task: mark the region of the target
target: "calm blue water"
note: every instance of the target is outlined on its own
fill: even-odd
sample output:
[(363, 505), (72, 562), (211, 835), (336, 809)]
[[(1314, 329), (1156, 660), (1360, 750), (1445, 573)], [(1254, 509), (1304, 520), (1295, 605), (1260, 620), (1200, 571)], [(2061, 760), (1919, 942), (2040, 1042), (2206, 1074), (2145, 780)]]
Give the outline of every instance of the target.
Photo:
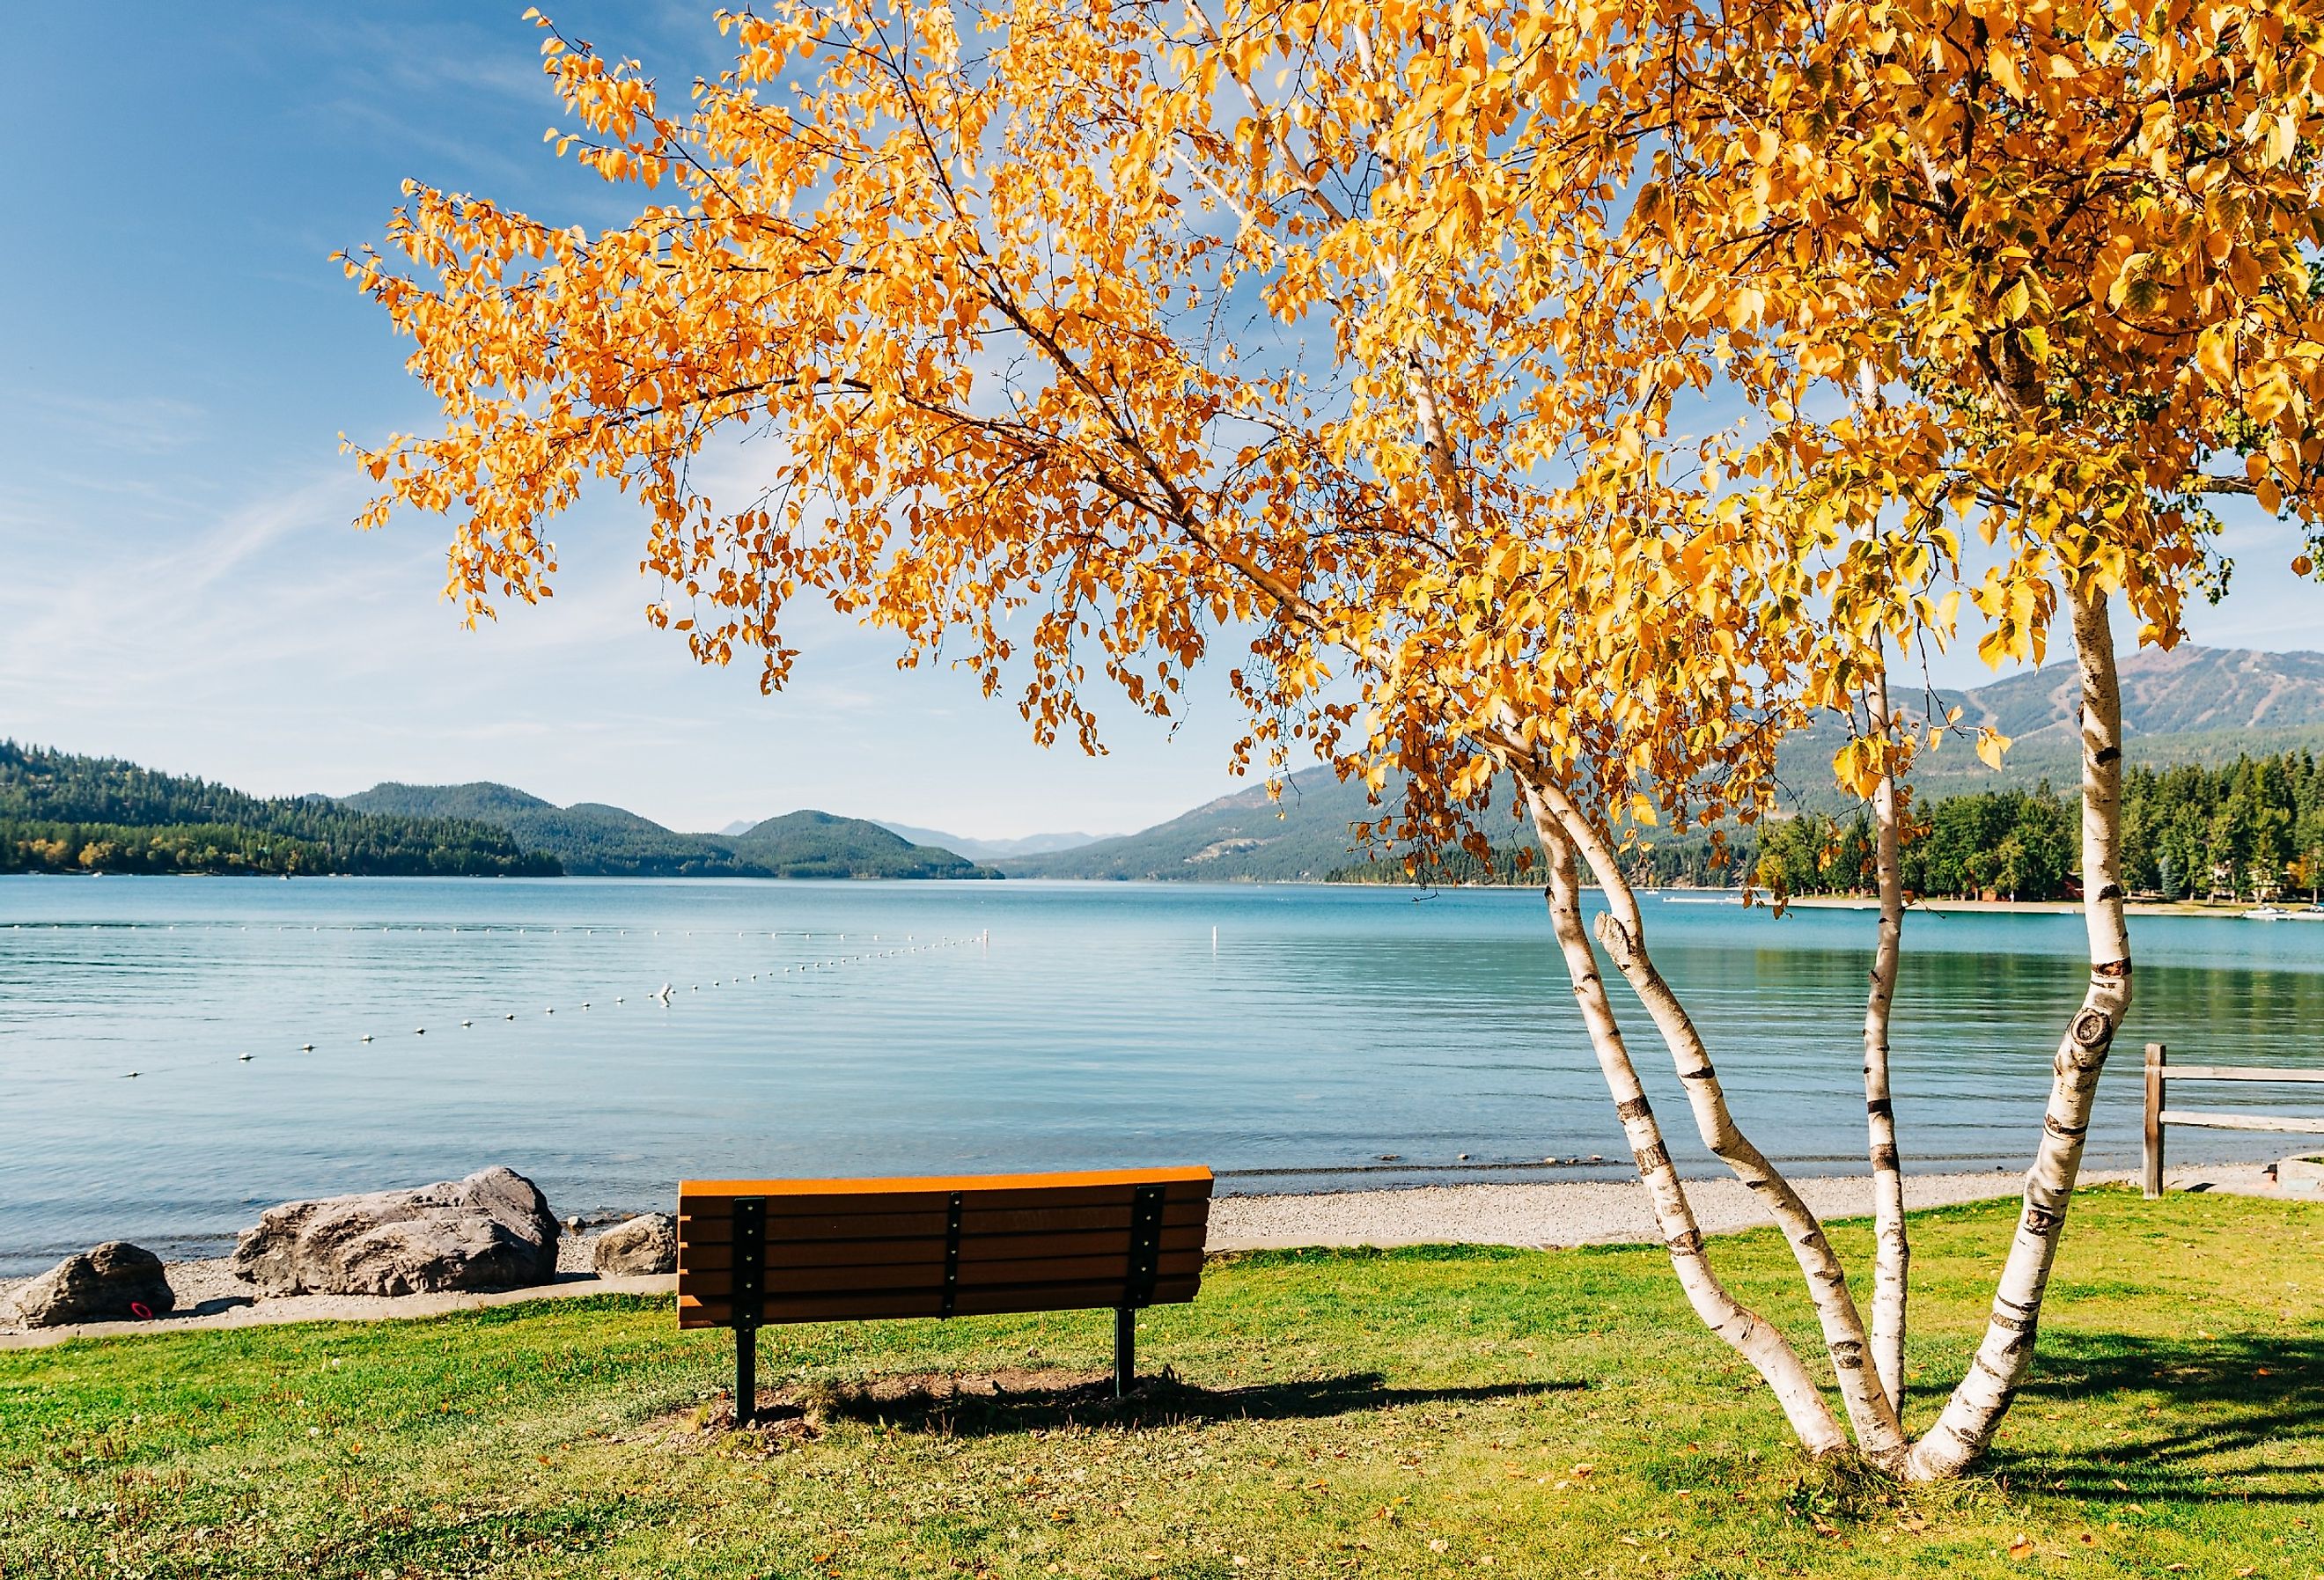
[[(1621, 1158), (1622, 1142), (1550, 945), (1537, 893), (1306, 886), (0, 877), (0, 1272), (25, 1270), (102, 1238), (130, 1237), (175, 1255), (215, 1251), (275, 1200), (445, 1178), (501, 1161), (535, 1177), (562, 1214), (666, 1205), (678, 1177), (961, 1171), (1198, 1161), (1231, 1172), (1231, 1189), (1539, 1176), (1542, 1159)], [(1780, 919), (1711, 904), (1654, 903), (1651, 938), (1709, 1033), (1741, 1119), (1770, 1152), (1837, 1171), (1861, 1165), (1858, 1034), (1869, 914), (1816, 910)], [(2085, 978), (2080, 919), (2049, 916), (1914, 917), (1895, 1034), (1897, 1104), (1912, 1166), (2022, 1166), (2037, 1129), (2052, 1047)], [(2131, 1167), (2137, 1155), (2139, 1043), (2165, 1039), (2183, 1059), (2324, 1062), (2324, 924), (2139, 918), (2139, 998), (2092, 1135), (2094, 1165)], [(2175, 1157), (2280, 1156), (2296, 1139), (2174, 1132)], [(1690, 1141), (1676, 1084), (1640, 1018), (1632, 1041), (1677, 1144)], [(2282, 1089), (2222, 1087), (2199, 1100), (2307, 1113)]]

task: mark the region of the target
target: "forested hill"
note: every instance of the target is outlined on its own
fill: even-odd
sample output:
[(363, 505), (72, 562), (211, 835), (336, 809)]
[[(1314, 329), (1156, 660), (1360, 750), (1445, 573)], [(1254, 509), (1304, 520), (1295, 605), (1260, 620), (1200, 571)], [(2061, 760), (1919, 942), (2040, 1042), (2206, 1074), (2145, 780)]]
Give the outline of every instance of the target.
[(346, 799), (344, 804), (366, 810), (415, 816), (459, 816), (489, 822), (505, 829), (521, 847), (556, 857), (568, 874), (611, 876), (893, 879), (993, 878), (1001, 874), (949, 851), (915, 845), (871, 822), (807, 810), (759, 823), (734, 836), (680, 833), (620, 808), (586, 802), (561, 808), (509, 786), (489, 782), (434, 786), (387, 782)]
[(260, 799), (197, 778), (159, 773), (122, 760), (74, 755), (0, 741), (0, 872), (36, 871), (403, 875), (556, 875), (560, 870), (554, 856), (525, 852), (503, 829), (457, 818), (394, 816), (353, 809), (324, 797)]
[(563, 808), (509, 786), (489, 782), (424, 786), (387, 781), (344, 799), (344, 804), (359, 809), (410, 816), (457, 816), (486, 821), (503, 829), (523, 849), (553, 855), (568, 874), (629, 876), (752, 876), (725, 839), (678, 833), (621, 808), (587, 802)]

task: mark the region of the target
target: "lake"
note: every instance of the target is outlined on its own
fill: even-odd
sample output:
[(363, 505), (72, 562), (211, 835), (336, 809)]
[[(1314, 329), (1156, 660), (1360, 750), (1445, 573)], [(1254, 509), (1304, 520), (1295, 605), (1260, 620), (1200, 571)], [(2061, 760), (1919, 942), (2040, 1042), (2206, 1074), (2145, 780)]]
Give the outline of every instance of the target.
[[(1207, 1162), (1243, 1190), (1625, 1173), (1624, 1146), (1555, 957), (1537, 892), (1244, 885), (14, 877), (0, 878), (0, 1274), (23, 1272), (104, 1238), (129, 1237), (170, 1255), (215, 1254), (273, 1201), (447, 1178), (503, 1161), (537, 1178), (562, 1215), (669, 1206), (678, 1177), (840, 1175)], [(1783, 918), (1674, 897), (1648, 901), (1649, 938), (1705, 1028), (1741, 1121), (1767, 1151), (1815, 1173), (1862, 1169), (1859, 1030), (1871, 913), (1803, 910)], [(2087, 975), (2077, 917), (1979, 914), (1912, 917), (1895, 1035), (1896, 1101), (1908, 1168), (2023, 1168), (2038, 1131), (2052, 1049)], [(2324, 1064), (2324, 924), (2136, 918), (2138, 1002), (2108, 1073), (2089, 1152), (2093, 1167), (2135, 1166), (2141, 1044), (2163, 1039), (2184, 1060)], [(1665, 1058), (1638, 1014), (1632, 1046), (1688, 1170), (1708, 1172)], [(2281, 1156), (2301, 1138), (2174, 1131), (2174, 1159)], [(2308, 1113), (2285, 1088), (2213, 1087), (2200, 1103)]]

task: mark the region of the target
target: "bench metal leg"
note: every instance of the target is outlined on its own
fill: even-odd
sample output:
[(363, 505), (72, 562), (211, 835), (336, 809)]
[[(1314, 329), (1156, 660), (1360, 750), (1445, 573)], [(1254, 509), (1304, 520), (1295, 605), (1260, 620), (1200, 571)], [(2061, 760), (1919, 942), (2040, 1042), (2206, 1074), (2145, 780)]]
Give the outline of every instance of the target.
[(734, 1422), (737, 1427), (747, 1426), (754, 1418), (756, 1401), (756, 1332), (764, 1317), (765, 1198), (747, 1197), (734, 1201), (733, 1226), (733, 1318), (736, 1338), (736, 1389)]
[(1116, 1309), (1114, 1359), (1114, 1382), (1116, 1399), (1126, 1397), (1135, 1380), (1135, 1307), (1122, 1307)]

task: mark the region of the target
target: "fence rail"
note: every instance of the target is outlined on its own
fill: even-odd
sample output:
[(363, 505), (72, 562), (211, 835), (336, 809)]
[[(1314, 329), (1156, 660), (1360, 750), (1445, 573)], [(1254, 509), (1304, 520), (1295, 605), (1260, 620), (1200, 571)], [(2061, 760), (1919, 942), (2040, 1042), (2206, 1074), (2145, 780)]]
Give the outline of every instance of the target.
[(2324, 1134), (2324, 1119), (2171, 1108), (2165, 1106), (2166, 1083), (2172, 1080), (2251, 1083), (2324, 1085), (2324, 1069), (2296, 1069), (2279, 1067), (2169, 1066), (2164, 1044), (2146, 1044), (2144, 1070), (2144, 1192), (2150, 1199), (2163, 1194), (2165, 1125), (2301, 1134)]

